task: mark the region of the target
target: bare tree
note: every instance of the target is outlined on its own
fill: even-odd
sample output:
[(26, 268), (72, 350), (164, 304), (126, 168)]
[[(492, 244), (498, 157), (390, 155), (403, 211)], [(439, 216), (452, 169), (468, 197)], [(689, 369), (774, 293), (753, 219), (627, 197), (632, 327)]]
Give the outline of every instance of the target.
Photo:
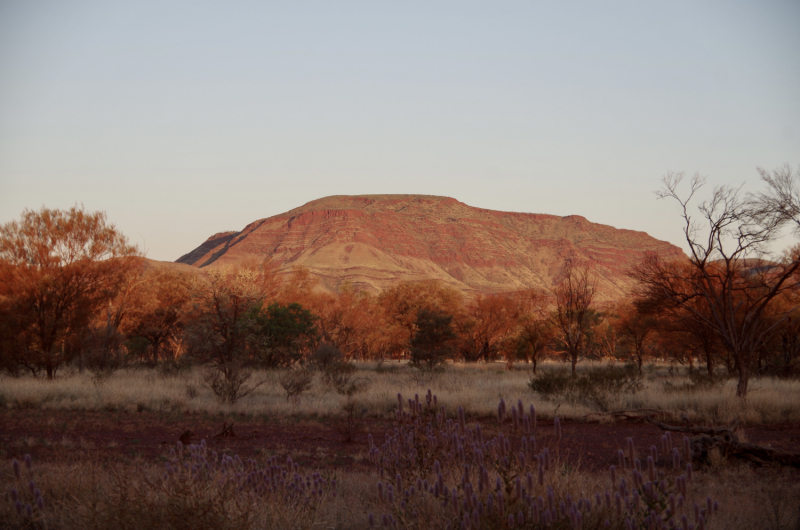
[(573, 259), (568, 259), (564, 267), (561, 279), (554, 290), (556, 302), (556, 308), (552, 315), (552, 323), (559, 333), (564, 351), (571, 363), (572, 375), (575, 376), (578, 357), (584, 352), (594, 320), (592, 306), (595, 294), (595, 279), (585, 266), (580, 267), (576, 265)]
[(754, 214), (761, 222), (777, 224), (782, 224), (786, 223), (793, 224), (795, 233), (800, 235), (800, 170), (794, 173), (788, 164), (772, 172), (772, 174), (760, 168), (758, 170), (762, 179), (766, 184), (768, 188), (766, 192), (757, 194), (751, 197), (750, 206), (753, 210)]
[(675, 200), (681, 206), (684, 236), (691, 252), (687, 263), (665, 263), (656, 255), (649, 255), (632, 273), (648, 297), (685, 310), (694, 318), (708, 325), (732, 354), (739, 374), (737, 396), (744, 398), (747, 394), (750, 364), (766, 337), (793, 309), (770, 319), (768, 311), (773, 300), (787, 290), (797, 288), (798, 284), (794, 276), (800, 266), (797, 257), (770, 261), (763, 259), (767, 245), (775, 239), (785, 218), (755, 211), (751, 202), (741, 198), (739, 189), (723, 186), (715, 187), (709, 200), (698, 204), (699, 220), (692, 216), (690, 204), (705, 183), (698, 175), (691, 179), (689, 194), (684, 198), (679, 195), (678, 186), (683, 179), (683, 174), (669, 174), (663, 179), (664, 187), (657, 193), (659, 197)]

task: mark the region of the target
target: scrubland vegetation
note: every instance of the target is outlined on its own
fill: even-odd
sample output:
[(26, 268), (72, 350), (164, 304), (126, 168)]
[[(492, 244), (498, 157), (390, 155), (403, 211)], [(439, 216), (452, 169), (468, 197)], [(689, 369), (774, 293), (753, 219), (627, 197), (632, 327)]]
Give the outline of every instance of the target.
[(534, 402), (541, 417), (551, 418), (556, 414), (570, 420), (611, 421), (607, 412), (623, 410), (647, 410), (705, 425), (741, 423), (754, 425), (800, 421), (800, 381), (770, 377), (756, 378), (748, 400), (735, 400), (736, 380), (719, 375), (712, 381), (702, 372), (666, 365), (647, 365), (641, 378), (635, 367), (584, 362), (575, 381), (563, 364), (550, 361), (540, 366), (535, 377), (522, 363), (509, 372), (503, 363), (455, 364), (435, 373), (422, 373), (407, 363), (393, 361), (382, 363), (355, 363), (349, 380), (358, 382), (359, 388), (349, 396), (337, 390), (322, 370), (312, 371), (310, 387), (289, 400), (279, 380), (287, 370), (254, 370), (251, 375), (251, 381), (262, 383), (249, 394), (232, 404), (221, 401), (206, 384), (206, 369), (190, 367), (176, 373), (166, 374), (150, 368), (120, 370), (99, 379), (91, 374), (65, 373), (54, 381), (21, 377), (0, 376), (0, 404), (7, 408), (60, 410), (198, 412), (213, 414), (238, 414), (249, 416), (330, 418), (338, 416), (348, 400), (356, 400), (367, 417), (384, 418), (394, 409), (396, 393), (423, 394), (430, 388), (437, 393), (441, 402), (449, 407), (462, 406), (470, 416), (484, 417), (493, 414), (495, 401), (501, 398), (512, 401)]
[(292, 368), (293, 374), (283, 376), (289, 386), (301, 384), (311, 366), (332, 363), (347, 371), (348, 362), (406, 359), (422, 373), (434, 373), (445, 363), (505, 362), (510, 372), (516, 363), (531, 363), (533, 372), (544, 359), (569, 360), (573, 379), (581, 362), (618, 361), (635, 364), (641, 376), (646, 363), (671, 362), (691, 368), (702, 365), (709, 379), (737, 377), (737, 397), (748, 397), (750, 376), (797, 377), (800, 354), (800, 294), (798, 245), (767, 261), (762, 251), (786, 225), (800, 228), (797, 200), (798, 176), (787, 168), (763, 176), (769, 190), (763, 195), (740, 198), (736, 189), (716, 188), (694, 218), (688, 206), (703, 184), (695, 178), (685, 199), (678, 193), (680, 176), (667, 176), (662, 194), (683, 207), (686, 239), (692, 254), (686, 261), (663, 262), (658, 255), (649, 255), (631, 271), (631, 296), (617, 303), (598, 304), (591, 264), (566, 256), (559, 282), (549, 290), (530, 289), (509, 293), (468, 295), (433, 282), (401, 283), (376, 295), (344, 285), (336, 294), (321, 291), (306, 270), (279, 273), (271, 264), (254, 262), (187, 273), (168, 268), (148, 266), (102, 213), (87, 213), (83, 209), (26, 211), (20, 221), (0, 226), (0, 369), (12, 376), (30, 375), (55, 380), (65, 368), (91, 372), (97, 380), (119, 368), (149, 366), (166, 371), (193, 364), (204, 377), (194, 386), (211, 388), (221, 402), (232, 404), (258, 389), (251, 371)]
[[(533, 411), (515, 404), (532, 404), (541, 419), (612, 422), (618, 413), (650, 416), (691, 425), (774, 424), (800, 421), (800, 245), (767, 259), (764, 250), (786, 225), (800, 229), (800, 177), (787, 168), (764, 176), (766, 193), (741, 198), (737, 190), (717, 187), (693, 217), (689, 205), (703, 184), (695, 178), (686, 197), (679, 194), (680, 176), (667, 176), (661, 195), (681, 205), (690, 255), (686, 261), (665, 262), (651, 254), (630, 272), (633, 287), (627, 300), (598, 305), (591, 263), (567, 257), (558, 283), (548, 290), (528, 289), (512, 293), (468, 295), (432, 282), (402, 283), (377, 295), (344, 286), (335, 294), (321, 291), (306, 270), (279, 273), (271, 264), (254, 262), (187, 273), (149, 265), (103, 215), (81, 209), (25, 211), (20, 221), (0, 226), (0, 405), (21, 414), (26, 410), (159, 411), (290, 417), (396, 419), (396, 430), (363, 449), (372, 471), (303, 470), (281, 458), (255, 462), (210, 452), (204, 444), (176, 448), (156, 461), (13, 463), (0, 472), (6, 501), (0, 503), (0, 519), (11, 528), (541, 528), (798, 528), (797, 477), (772, 468), (758, 470), (728, 462), (724, 454), (708, 452), (695, 470), (686, 464), (697, 457), (682, 439), (665, 437), (659, 449), (627, 444), (614, 471), (579, 469), (560, 457), (557, 441), (546, 448), (535, 445)], [(500, 421), (498, 437), (482, 435), (477, 422)], [(397, 402), (398, 392), (418, 399)]]
[(396, 426), (383, 440), (370, 438), (364, 450), (368, 471), (305, 470), (289, 457), (272, 456), (258, 461), (212, 451), (204, 441), (184, 447), (180, 442), (154, 461), (136, 460), (99, 465), (90, 461), (37, 463), (28, 458), (13, 461), (0, 471), (6, 501), (0, 504), (0, 517), (8, 528), (390, 528), (616, 528), (795, 528), (798, 523), (797, 495), (800, 491), (796, 475), (774, 469), (757, 469), (728, 462), (721, 454), (712, 455), (701, 465), (694, 461), (695, 449), (688, 438), (666, 433), (658, 446), (640, 447), (631, 438), (617, 451), (618, 462), (609, 468), (597, 470), (579, 468), (560, 458), (561, 426), (557, 416), (551, 425), (537, 424), (537, 410), (520, 402), (508, 406), (503, 399), (483, 425), (469, 418), (462, 407), (450, 409), (431, 393), (409, 399), (396, 395), (392, 412)]

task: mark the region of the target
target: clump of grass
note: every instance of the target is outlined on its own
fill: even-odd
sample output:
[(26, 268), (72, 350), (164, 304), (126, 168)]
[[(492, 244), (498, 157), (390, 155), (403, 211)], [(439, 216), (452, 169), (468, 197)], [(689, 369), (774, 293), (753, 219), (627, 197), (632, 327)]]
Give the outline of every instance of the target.
[(708, 373), (697, 370), (689, 370), (687, 374), (689, 381), (680, 382), (676, 383), (671, 381), (665, 381), (663, 384), (664, 391), (668, 393), (693, 392), (713, 391), (715, 389), (721, 389), (729, 378), (709, 375)]

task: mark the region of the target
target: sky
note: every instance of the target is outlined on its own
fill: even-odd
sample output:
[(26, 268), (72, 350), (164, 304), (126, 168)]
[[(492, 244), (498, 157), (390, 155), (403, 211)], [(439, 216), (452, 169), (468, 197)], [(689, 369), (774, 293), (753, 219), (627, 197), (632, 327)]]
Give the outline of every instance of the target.
[(111, 2), (0, 0), (0, 224), (18, 219), (24, 209), (83, 207), (107, 212), (108, 219), (155, 260), (175, 260), (218, 232), (235, 229), (328, 195), (403, 193), (446, 195), (473, 206), (498, 210), (583, 216), (594, 222), (643, 231), (683, 247), (678, 205), (655, 198), (662, 177), (670, 171), (705, 175), (711, 183), (761, 189), (757, 170), (800, 165), (800, 1), (486, 1), (335, 1), (249, 2), (161, 1)]

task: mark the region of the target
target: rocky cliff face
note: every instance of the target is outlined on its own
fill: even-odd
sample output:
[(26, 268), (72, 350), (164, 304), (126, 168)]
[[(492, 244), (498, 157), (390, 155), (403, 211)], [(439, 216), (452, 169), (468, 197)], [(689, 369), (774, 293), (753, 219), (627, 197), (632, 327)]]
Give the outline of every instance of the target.
[(452, 198), (420, 195), (366, 195), (362, 196), (333, 196), (320, 199), (285, 213), (251, 223), (241, 231), (216, 234), (176, 262), (202, 267), (214, 267), (250, 259), (275, 261), (282, 270), (300, 264), (320, 279), (323, 286), (333, 290), (346, 281), (359, 288), (377, 291), (403, 281), (438, 280), (464, 291), (498, 292), (518, 290), (530, 287), (551, 288), (567, 257), (573, 256), (591, 266), (598, 276), (601, 300), (622, 296), (631, 282), (625, 275), (626, 270), (641, 259), (646, 251), (657, 251), (666, 257), (682, 257), (679, 247), (655, 239), (644, 233), (592, 223), (580, 216), (559, 217), (550, 215), (493, 211), (468, 206)]

